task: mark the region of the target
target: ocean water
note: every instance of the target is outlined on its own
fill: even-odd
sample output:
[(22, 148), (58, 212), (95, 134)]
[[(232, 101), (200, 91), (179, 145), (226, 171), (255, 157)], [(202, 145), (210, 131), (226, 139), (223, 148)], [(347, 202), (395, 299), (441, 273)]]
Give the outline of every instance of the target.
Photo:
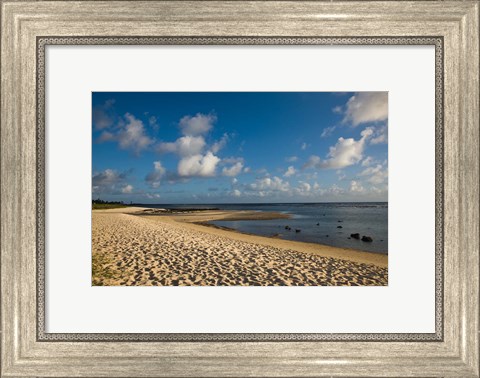
[[(224, 221), (213, 221), (209, 223), (219, 226), (232, 228), (241, 232), (266, 236), (275, 236), (288, 240), (316, 243), (337, 247), (350, 248), (365, 251), (386, 254), (388, 253), (388, 203), (382, 202), (363, 203), (297, 203), (275, 204), (219, 204), (197, 205), (143, 205), (148, 207), (169, 208), (216, 208), (224, 210), (251, 210), (280, 212), (289, 214), (291, 219)], [(360, 237), (364, 235), (372, 237), (373, 242), (363, 242), (349, 237), (353, 233), (359, 233)], [(290, 227), (291, 231), (285, 230), (286, 225)], [(297, 234), (296, 229), (302, 230)]]

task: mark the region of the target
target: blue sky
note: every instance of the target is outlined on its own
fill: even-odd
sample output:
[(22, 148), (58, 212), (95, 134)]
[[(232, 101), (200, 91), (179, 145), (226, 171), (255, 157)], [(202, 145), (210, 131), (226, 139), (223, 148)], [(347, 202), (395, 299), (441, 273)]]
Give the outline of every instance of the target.
[(388, 185), (388, 94), (383, 92), (336, 93), (318, 92), (158, 92), (94, 92), (92, 98), (92, 198), (139, 203), (237, 203), (284, 202), (380, 201), (387, 201)]

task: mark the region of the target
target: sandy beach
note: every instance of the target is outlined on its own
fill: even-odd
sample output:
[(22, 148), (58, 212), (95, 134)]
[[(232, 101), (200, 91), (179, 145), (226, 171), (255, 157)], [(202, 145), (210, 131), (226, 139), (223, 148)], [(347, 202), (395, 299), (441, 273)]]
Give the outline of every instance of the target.
[(116, 209), (92, 211), (92, 285), (151, 286), (268, 286), (277, 285), (300, 286), (383, 286), (388, 284), (388, 256), (382, 254), (365, 252), (310, 243), (299, 242), (239, 233), (231, 230), (208, 227), (203, 223), (213, 220), (272, 219), (289, 217), (285, 214), (248, 211), (228, 211), (210, 210), (198, 212), (186, 211), (177, 213), (154, 211), (142, 208), (129, 207)]

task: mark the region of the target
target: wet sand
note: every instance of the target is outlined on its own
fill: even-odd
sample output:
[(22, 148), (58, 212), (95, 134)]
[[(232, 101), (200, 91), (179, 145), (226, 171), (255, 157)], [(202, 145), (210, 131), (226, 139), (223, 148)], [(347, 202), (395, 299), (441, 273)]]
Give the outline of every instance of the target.
[(332, 285), (339, 286), (388, 285), (388, 257), (384, 255), (332, 247), (311, 243), (298, 242), (239, 233), (234, 231), (205, 226), (197, 223), (223, 219), (272, 219), (289, 217), (285, 214), (248, 211), (196, 211), (178, 213), (160, 212), (154, 215), (146, 215), (144, 208), (129, 208), (92, 211), (92, 246), (93, 252), (92, 285), (159, 286), (181, 285), (186, 286), (266, 286), (277, 285), (300, 286), (319, 286)]

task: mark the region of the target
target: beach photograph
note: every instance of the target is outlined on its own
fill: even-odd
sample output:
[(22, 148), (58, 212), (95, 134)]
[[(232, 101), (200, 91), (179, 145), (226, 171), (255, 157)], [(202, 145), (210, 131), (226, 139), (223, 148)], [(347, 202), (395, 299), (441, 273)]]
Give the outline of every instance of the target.
[(92, 92), (92, 286), (388, 286), (388, 92)]

